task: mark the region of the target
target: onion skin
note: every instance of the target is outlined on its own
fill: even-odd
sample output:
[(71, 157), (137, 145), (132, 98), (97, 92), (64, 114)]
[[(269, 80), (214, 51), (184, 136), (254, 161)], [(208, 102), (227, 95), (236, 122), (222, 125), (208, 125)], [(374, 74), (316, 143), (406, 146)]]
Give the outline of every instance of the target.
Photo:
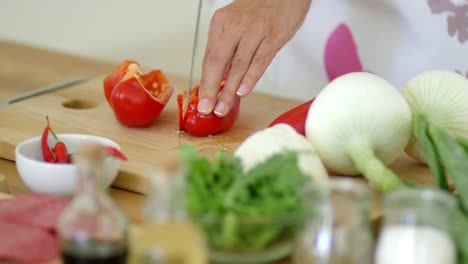
[[(424, 116), (430, 124), (444, 129), (449, 132), (452, 136), (466, 138), (468, 137), (468, 79), (461, 75), (451, 71), (445, 70), (435, 70), (431, 71), (426, 71), (414, 77), (406, 83), (401, 93), (410, 106), (413, 116), (420, 115)], [(412, 135), (404, 151), (414, 159), (423, 163), (427, 163), (425, 158), (415, 137)]]

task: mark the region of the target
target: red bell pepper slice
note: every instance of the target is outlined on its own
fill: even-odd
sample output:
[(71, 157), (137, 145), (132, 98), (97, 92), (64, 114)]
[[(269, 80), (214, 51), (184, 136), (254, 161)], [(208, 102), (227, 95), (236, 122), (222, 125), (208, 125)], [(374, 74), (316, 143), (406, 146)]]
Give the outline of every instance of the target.
[(178, 117), (179, 129), (180, 131), (184, 131), (185, 130), (184, 117), (184, 111), (183, 113), (184, 105), (184, 100), (185, 94), (178, 94), (177, 97), (178, 113)]
[(117, 158), (124, 161), (127, 161), (128, 159), (120, 150), (114, 147), (108, 146), (103, 146), (103, 150), (108, 154)]
[[(160, 114), (174, 92), (174, 88), (169, 82), (167, 78), (161, 70), (154, 70), (146, 74), (142, 74), (138, 64), (128, 61), (124, 61), (118, 69), (105, 78), (104, 85), (104, 89), (110, 105), (114, 112), (116, 119), (123, 125), (133, 127), (138, 127), (147, 126), (154, 122)], [(113, 88), (110, 86), (119, 80)]]
[[(183, 115), (183, 101), (184, 95), (179, 94), (178, 97), (179, 119), (179, 127), (181, 131), (185, 131), (191, 135), (199, 137), (204, 137), (221, 133), (228, 130), (233, 127), (238, 118), (240, 110), (240, 98), (237, 96), (230, 111), (225, 117), (219, 117), (212, 113), (206, 115), (199, 113), (197, 108), (199, 100), (198, 94), (199, 90), (198, 85), (192, 89), (189, 99), (188, 107)], [(220, 92), (224, 87), (224, 82), (220, 86)]]
[(284, 123), (289, 125), (293, 127), (298, 133), (305, 136), (305, 124), (309, 108), (315, 99), (316, 98), (312, 98), (312, 99), (287, 111), (279, 116), (267, 126), (270, 127), (280, 123)]

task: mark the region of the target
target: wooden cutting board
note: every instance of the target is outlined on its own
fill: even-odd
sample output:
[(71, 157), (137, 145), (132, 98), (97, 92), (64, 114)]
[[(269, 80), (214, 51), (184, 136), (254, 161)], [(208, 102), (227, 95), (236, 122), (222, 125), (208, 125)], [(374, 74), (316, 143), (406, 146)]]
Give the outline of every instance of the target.
[(89, 134), (106, 137), (115, 141), (121, 145), (123, 152), (128, 156), (129, 161), (124, 163), (118, 176), (114, 182), (113, 186), (145, 194), (147, 183), (146, 178), (150, 169), (161, 164), (171, 155), (177, 153), (178, 146), (182, 143), (191, 144), (203, 153), (209, 155), (220, 149), (232, 151), (249, 135), (255, 131), (264, 128), (278, 115), (298, 104), (300, 102), (256, 93), (252, 94), (242, 101), (240, 117), (235, 126), (230, 130), (222, 134), (204, 138), (193, 137), (187, 134), (179, 134), (176, 98), (175, 95), (187, 87), (187, 81), (183, 78), (169, 76), (170, 80), (177, 90), (159, 118), (152, 126), (145, 128), (131, 128), (120, 125), (116, 120), (104, 96), (102, 84), (103, 77), (97, 78), (81, 84), (25, 100), (8, 106), (0, 107), (0, 158), (14, 161), (14, 149), (17, 144), (26, 139), (40, 136), (46, 123), (44, 116), (48, 115), (55, 133), (74, 133)]

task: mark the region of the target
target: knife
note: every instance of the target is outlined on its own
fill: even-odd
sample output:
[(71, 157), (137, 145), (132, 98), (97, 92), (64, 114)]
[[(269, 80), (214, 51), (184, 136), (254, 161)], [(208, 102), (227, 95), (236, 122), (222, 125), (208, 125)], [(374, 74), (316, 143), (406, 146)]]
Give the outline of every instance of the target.
[(72, 79), (52, 84), (48, 86), (44, 87), (31, 91), (26, 92), (10, 98), (2, 101), (0, 101), (0, 107), (3, 106), (11, 104), (31, 97), (50, 92), (64, 88), (70, 86), (83, 82), (89, 79), (88, 77), (80, 77)]
[(195, 32), (193, 45), (191, 63), (189, 75), (188, 92), (187, 100), (186, 104), (187, 108), (186, 109), (188, 108), (189, 100), (192, 86), (193, 78), (194, 65), (196, 56), (197, 47), (198, 43), (198, 39), (200, 23), (201, 12), (202, 4), (202, 0), (198, 0), (198, 9), (197, 13), (196, 22)]

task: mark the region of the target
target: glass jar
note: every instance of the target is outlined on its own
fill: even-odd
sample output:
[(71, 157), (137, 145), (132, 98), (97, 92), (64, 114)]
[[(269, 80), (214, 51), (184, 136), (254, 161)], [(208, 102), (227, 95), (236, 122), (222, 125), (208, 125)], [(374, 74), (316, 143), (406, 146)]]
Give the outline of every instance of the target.
[(384, 196), (383, 219), (376, 250), (375, 259), (376, 264), (396, 263), (403, 264), (456, 264), (456, 249), (454, 241), (450, 234), (450, 219), (457, 205), (456, 199), (450, 194), (442, 190), (430, 188), (402, 188), (389, 193)]
[(102, 184), (103, 159), (114, 158), (104, 153), (101, 146), (93, 144), (84, 144), (79, 146), (77, 159), (78, 173), (78, 182), (76, 191), (73, 199), (70, 204), (64, 211), (60, 217), (57, 230), (60, 239), (63, 264), (86, 263), (109, 263), (122, 264), (127, 263), (128, 235), (128, 222), (126, 217), (113, 201)]
[(328, 188), (322, 185), (314, 186), (306, 188), (305, 195), (306, 199), (310, 202), (310, 215), (304, 229), (295, 244), (293, 252), (293, 262), (299, 264), (366, 264), (372, 262), (373, 243), (373, 239), (369, 213), (372, 196), (369, 187), (361, 180), (352, 178), (334, 177), (330, 179)]
[(174, 170), (165, 168), (160, 168), (153, 171), (150, 176), (151, 186), (144, 203), (144, 223), (134, 236), (131, 252), (131, 263), (140, 264), (203, 264), (208, 263), (208, 257), (203, 235), (196, 226), (191, 223), (186, 216), (184, 204), (184, 181), (183, 176), (178, 169)]

